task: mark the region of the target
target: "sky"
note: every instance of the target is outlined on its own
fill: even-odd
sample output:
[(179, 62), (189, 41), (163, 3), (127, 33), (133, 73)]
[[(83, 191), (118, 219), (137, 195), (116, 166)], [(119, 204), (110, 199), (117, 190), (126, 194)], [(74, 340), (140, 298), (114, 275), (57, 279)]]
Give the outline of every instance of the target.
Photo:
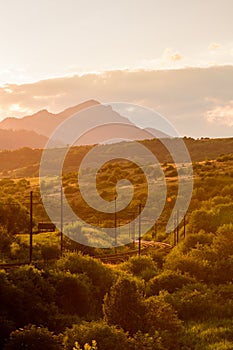
[[(155, 108), (174, 123), (181, 133), (196, 137), (201, 136), (232, 136), (233, 118), (232, 74), (233, 56), (233, 0), (227, 0), (93, 0), (0, 0), (0, 119), (7, 117), (21, 117), (43, 108), (55, 112), (88, 99), (95, 98), (103, 102), (124, 100), (133, 103), (140, 103), (148, 107)], [(208, 73), (211, 68), (212, 83), (217, 85), (211, 86)], [(197, 125), (192, 125), (195, 112)], [(122, 85), (116, 87), (116, 81)], [(171, 90), (175, 93), (171, 99)], [(203, 85), (197, 88), (196, 83)], [(173, 100), (176, 94), (178, 101)], [(223, 126), (230, 127), (226, 131)]]

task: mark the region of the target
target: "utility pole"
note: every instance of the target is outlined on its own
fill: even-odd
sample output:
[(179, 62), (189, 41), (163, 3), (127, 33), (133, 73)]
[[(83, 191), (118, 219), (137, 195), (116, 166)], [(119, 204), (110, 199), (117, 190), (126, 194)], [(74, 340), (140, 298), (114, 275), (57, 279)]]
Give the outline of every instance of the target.
[(133, 214), (132, 219), (132, 234), (133, 246), (135, 249), (135, 218)]
[(138, 252), (140, 257), (141, 253), (141, 204), (140, 202), (139, 209), (139, 244), (138, 248), (139, 250)]
[(157, 223), (156, 221), (153, 228), (152, 237), (153, 241), (155, 241), (157, 234)]
[(177, 222), (177, 224), (176, 222), (177, 226), (176, 231), (177, 235), (177, 239), (176, 240), (178, 245), (179, 239), (179, 210), (177, 210), (177, 220), (176, 218)]
[(63, 254), (63, 189), (61, 185), (60, 200), (61, 205), (60, 210), (60, 227), (61, 225), (60, 230), (61, 230), (60, 235), (60, 242), (61, 258)]
[(114, 220), (115, 236), (115, 244), (114, 242), (115, 248), (115, 255), (117, 252), (117, 216), (116, 209), (117, 211), (116, 200), (116, 195), (115, 197), (115, 204), (114, 202), (115, 206)]
[(184, 238), (185, 240), (186, 232), (186, 215), (184, 215), (184, 220), (183, 218), (184, 222)]
[(29, 258), (29, 262), (31, 265), (32, 261), (32, 254), (33, 238), (33, 191), (30, 191), (30, 241)]
[(176, 217), (174, 213), (173, 220), (174, 234), (174, 246), (176, 246)]

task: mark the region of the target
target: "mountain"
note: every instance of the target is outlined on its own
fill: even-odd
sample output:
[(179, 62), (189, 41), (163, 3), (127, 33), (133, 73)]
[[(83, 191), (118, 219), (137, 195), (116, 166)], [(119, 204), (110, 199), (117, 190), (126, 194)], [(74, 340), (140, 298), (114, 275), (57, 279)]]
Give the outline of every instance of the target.
[(155, 129), (150, 128), (142, 129), (133, 124), (130, 120), (113, 110), (111, 106), (103, 105), (93, 99), (74, 106), (70, 107), (59, 113), (54, 114), (44, 109), (32, 115), (26, 116), (22, 118), (7, 118), (0, 122), (0, 127), (3, 138), (0, 139), (0, 149), (16, 149), (20, 147), (43, 148), (50, 136), (56, 129), (60, 125), (71, 116), (78, 113), (77, 117), (72, 119), (68, 128), (60, 129), (50, 147), (63, 147), (68, 144), (81, 145), (88, 145), (100, 143), (104, 143), (109, 140), (114, 140), (118, 134), (120, 139), (139, 140), (167, 137), (167, 135)]
[(43, 148), (47, 141), (47, 137), (40, 135), (33, 131), (23, 130), (6, 130), (0, 129), (0, 149), (11, 150), (13, 150), (18, 149), (23, 147), (36, 148)]
[(57, 114), (51, 113), (45, 109), (42, 110), (32, 115), (26, 116), (22, 118), (7, 118), (0, 122), (0, 129), (15, 130), (28, 130), (33, 131), (39, 134), (49, 137), (50, 135), (60, 123), (70, 116), (82, 110), (99, 104), (100, 103), (94, 100), (90, 100), (72, 107), (68, 108), (61, 112)]
[[(160, 139), (167, 138), (171, 138), (171, 136), (159, 130), (153, 128), (149, 128), (150, 127), (143, 129), (143, 130), (151, 135), (155, 136), (153, 137), (156, 138)], [(150, 138), (152, 138), (151, 136)]]

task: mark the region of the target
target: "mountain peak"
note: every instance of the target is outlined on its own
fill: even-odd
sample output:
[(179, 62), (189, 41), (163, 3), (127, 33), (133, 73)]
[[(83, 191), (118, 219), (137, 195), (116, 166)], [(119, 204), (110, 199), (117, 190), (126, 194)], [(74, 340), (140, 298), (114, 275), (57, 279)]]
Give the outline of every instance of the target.
[(31, 115), (28, 115), (22, 118), (7, 118), (0, 122), (0, 129), (11, 130), (32, 130), (44, 136), (49, 137), (52, 131), (63, 121), (70, 116), (82, 110), (96, 105), (101, 105), (98, 101), (91, 99), (71, 107), (67, 108), (61, 112), (56, 114), (57, 113), (52, 113), (45, 109), (40, 110), (35, 113)]
[(81, 103), (67, 108), (61, 112), (55, 115), (58, 117), (62, 119), (65, 119), (70, 116), (84, 109), (89, 108), (93, 106), (100, 105), (100, 102), (97, 101), (93, 99), (91, 99)]

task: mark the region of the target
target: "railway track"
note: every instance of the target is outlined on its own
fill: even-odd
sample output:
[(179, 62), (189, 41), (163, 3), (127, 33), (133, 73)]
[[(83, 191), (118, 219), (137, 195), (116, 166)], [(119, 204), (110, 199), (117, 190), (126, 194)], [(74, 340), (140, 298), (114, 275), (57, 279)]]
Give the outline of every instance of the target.
[(6, 270), (19, 267), (22, 266), (29, 265), (29, 263), (27, 262), (23, 262), (25, 263), (18, 263), (10, 264), (12, 263), (6, 264), (8, 263), (2, 264), (0, 264), (0, 269), (4, 269)]
[[(134, 250), (129, 252), (123, 253), (118, 253), (110, 255), (102, 256), (104, 255), (99, 256), (95, 256), (95, 258), (97, 258), (103, 262), (104, 263), (118, 263), (126, 261), (132, 256), (134, 256), (138, 255), (138, 248)], [(172, 248), (173, 247), (169, 244), (162, 242), (145, 241), (141, 241), (141, 253), (142, 255), (147, 253), (150, 248), (153, 248), (158, 247), (164, 250), (168, 253)], [(138, 244), (138, 241), (134, 242)]]
[[(118, 253), (109, 255), (105, 255), (93, 256), (95, 258), (100, 260), (104, 263), (118, 263), (122, 262), (127, 261), (130, 257), (138, 255), (138, 249), (136, 249), (131, 251), (123, 253)], [(147, 253), (150, 248), (153, 248), (158, 247), (164, 250), (168, 253), (172, 248), (173, 247), (169, 244), (163, 242), (145, 241), (141, 241), (141, 253), (142, 255)], [(3, 269), (8, 270), (14, 268), (21, 267), (19, 266), (29, 265), (29, 262), (26, 262), (22, 263), (18, 263), (10, 264), (4, 263), (6, 264), (0, 264), (0, 269)], [(140, 243), (137, 241), (135, 241), (135, 243)], [(37, 263), (39, 261), (37, 261), (33, 263)]]

